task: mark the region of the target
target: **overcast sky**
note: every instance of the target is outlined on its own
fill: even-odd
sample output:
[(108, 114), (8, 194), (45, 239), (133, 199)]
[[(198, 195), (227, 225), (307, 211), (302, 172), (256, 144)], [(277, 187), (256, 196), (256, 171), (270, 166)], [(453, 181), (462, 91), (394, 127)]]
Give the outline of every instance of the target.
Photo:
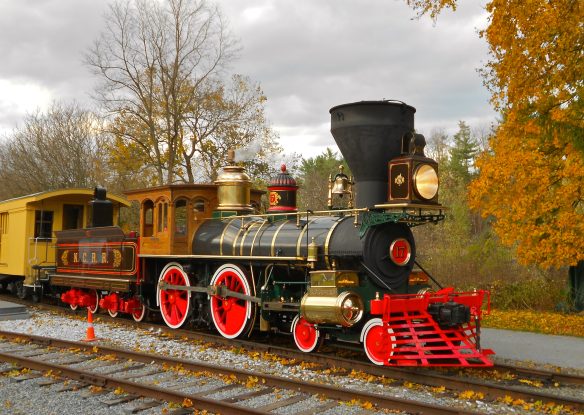
[[(496, 115), (490, 107), (488, 94), (477, 71), (487, 60), (486, 42), (479, 38), (477, 31), (486, 25), (487, 15), (480, 0), (461, 0), (457, 12), (445, 12), (435, 24), (428, 18), (417, 19), (404, 0), (223, 0), (219, 4), (242, 48), (240, 58), (232, 64), (231, 72), (243, 74), (260, 83), (268, 99), (266, 106), (268, 119), (279, 134), (286, 152), (298, 152), (307, 157), (319, 154), (328, 146), (335, 147), (329, 131), (329, 110), (332, 106), (362, 100), (397, 99), (416, 107), (416, 129), (428, 136), (433, 128), (443, 128), (453, 134), (460, 119), (474, 127), (485, 126), (495, 120)], [(0, 134), (5, 134), (20, 123), (27, 112), (45, 109), (52, 99), (92, 104), (90, 94), (96, 82), (82, 62), (82, 54), (99, 35), (108, 0), (0, 0)]]

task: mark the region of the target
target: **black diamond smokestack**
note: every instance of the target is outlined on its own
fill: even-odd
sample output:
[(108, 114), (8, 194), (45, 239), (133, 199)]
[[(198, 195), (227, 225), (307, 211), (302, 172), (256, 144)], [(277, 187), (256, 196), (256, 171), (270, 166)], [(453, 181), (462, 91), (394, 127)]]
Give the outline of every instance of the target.
[(330, 109), (331, 119), (331, 132), (341, 152), (354, 176), (356, 185), (356, 206), (360, 208), (369, 207), (387, 202), (388, 185), (388, 162), (401, 154), (402, 137), (407, 132), (414, 131), (414, 118), (415, 108), (399, 101), (363, 101), (336, 106)]

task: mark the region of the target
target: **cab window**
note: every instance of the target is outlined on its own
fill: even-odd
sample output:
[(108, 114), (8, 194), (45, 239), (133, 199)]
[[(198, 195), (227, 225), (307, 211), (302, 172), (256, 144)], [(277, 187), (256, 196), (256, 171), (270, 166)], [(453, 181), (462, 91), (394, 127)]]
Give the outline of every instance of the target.
[(180, 199), (175, 202), (174, 214), (175, 232), (175, 236), (178, 237), (186, 236), (187, 232), (187, 201), (183, 199)]
[(156, 232), (164, 232), (167, 230), (168, 226), (168, 204), (166, 201), (162, 201), (157, 204), (158, 208), (158, 215), (157, 228)]
[(201, 198), (198, 198), (193, 201), (193, 210), (196, 212), (205, 212), (205, 200)]
[(153, 236), (154, 210), (154, 205), (152, 201), (146, 200), (143, 205), (143, 225), (142, 236), (149, 237)]

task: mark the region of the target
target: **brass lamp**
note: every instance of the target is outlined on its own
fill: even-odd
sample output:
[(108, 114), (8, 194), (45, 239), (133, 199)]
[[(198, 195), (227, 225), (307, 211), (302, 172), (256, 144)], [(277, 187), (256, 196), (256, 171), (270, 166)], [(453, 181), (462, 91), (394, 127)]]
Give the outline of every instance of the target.
[(329, 175), (328, 193), (327, 204), (329, 209), (333, 209), (333, 195), (336, 195), (337, 198), (343, 198), (344, 195), (348, 195), (348, 208), (351, 209), (353, 208), (353, 192), (352, 188), (354, 181), (352, 175), (350, 178), (345, 174), (343, 172), (345, 166), (341, 165), (339, 167), (339, 172), (333, 177)]

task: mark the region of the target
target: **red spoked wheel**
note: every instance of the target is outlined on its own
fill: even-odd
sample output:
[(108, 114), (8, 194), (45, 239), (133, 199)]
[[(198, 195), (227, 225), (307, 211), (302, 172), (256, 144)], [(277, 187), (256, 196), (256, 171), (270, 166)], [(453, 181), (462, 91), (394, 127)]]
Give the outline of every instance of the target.
[(132, 316), (134, 320), (134, 321), (139, 322), (143, 321), (146, 317), (147, 313), (147, 309), (145, 304), (141, 303), (141, 306), (137, 309), (132, 312)]
[[(235, 338), (239, 336), (248, 328), (251, 321), (253, 304), (249, 301), (228, 296), (224, 297), (215, 295), (211, 297), (210, 305), (212, 320), (218, 332), (225, 338)], [(211, 280), (211, 285), (220, 286), (224, 286), (231, 291), (247, 295), (252, 295), (249, 282), (243, 270), (235, 264), (225, 264), (218, 268)]]
[[(110, 316), (110, 317), (115, 318), (118, 316), (119, 312), (119, 305), (118, 294), (119, 293), (115, 292), (116, 293), (110, 292), (110, 295), (114, 294), (117, 301), (116, 305), (110, 308), (106, 308), (107, 311)], [(112, 306), (111, 302), (109, 305)]]
[[(164, 290), (158, 289), (158, 303), (160, 307), (160, 311), (164, 321), (171, 328), (180, 328), (186, 321), (189, 313), (190, 305), (190, 292), (185, 290), (169, 289)], [(177, 263), (169, 263), (163, 270), (160, 275), (159, 282), (163, 281), (170, 285), (185, 286), (190, 286), (189, 278), (183, 270), (181, 265)]]
[(89, 293), (90, 295), (95, 296), (95, 303), (93, 303), (93, 305), (88, 306), (89, 311), (94, 314), (98, 311), (100, 298), (99, 292), (96, 290), (90, 290)]
[[(396, 339), (392, 328), (384, 329), (382, 320), (379, 318), (375, 318), (368, 321), (362, 329), (361, 337), (366, 355), (372, 363), (383, 366), (385, 358), (393, 356)], [(385, 347), (390, 347), (389, 354)]]
[(304, 317), (296, 316), (292, 323), (291, 330), (295, 343), (300, 350), (307, 353), (317, 350), (320, 345), (322, 338), (318, 329), (315, 325), (306, 321)]

